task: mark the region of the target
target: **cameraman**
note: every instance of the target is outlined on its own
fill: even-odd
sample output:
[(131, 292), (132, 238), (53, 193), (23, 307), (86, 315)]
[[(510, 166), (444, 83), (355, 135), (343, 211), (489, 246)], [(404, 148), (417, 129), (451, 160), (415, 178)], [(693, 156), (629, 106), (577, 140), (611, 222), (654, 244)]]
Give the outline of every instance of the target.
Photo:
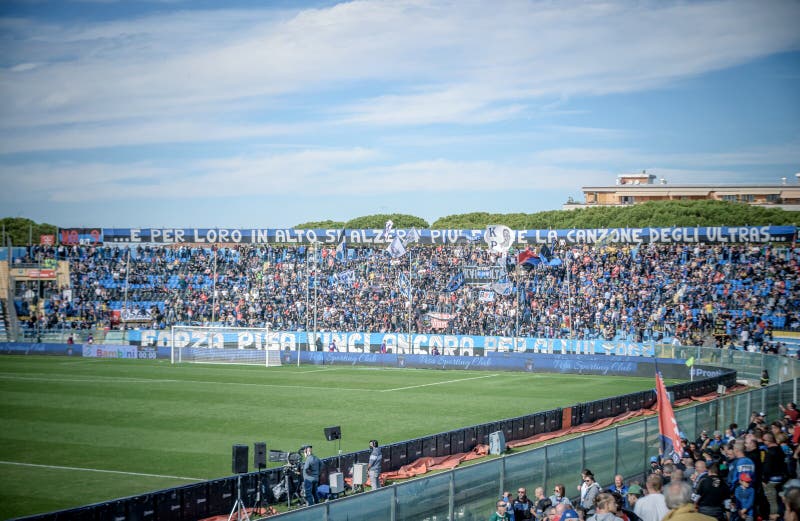
[(370, 486), (373, 490), (378, 489), (380, 485), (380, 477), (382, 461), (382, 453), (377, 440), (370, 440), (369, 444), (371, 451), (368, 462), (368, 474)]
[(311, 445), (306, 445), (303, 449), (303, 453), (305, 457), (305, 461), (303, 465), (302, 472), (306, 501), (309, 506), (313, 505), (319, 502), (317, 491), (319, 485), (321, 469), (321, 460), (313, 454)]

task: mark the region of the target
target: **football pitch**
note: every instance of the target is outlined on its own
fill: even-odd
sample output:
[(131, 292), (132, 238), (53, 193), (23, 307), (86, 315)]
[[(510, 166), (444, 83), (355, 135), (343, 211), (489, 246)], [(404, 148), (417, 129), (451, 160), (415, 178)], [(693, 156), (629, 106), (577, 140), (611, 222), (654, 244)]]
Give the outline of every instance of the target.
[(341, 424), (343, 453), (366, 449), (371, 438), (387, 444), (463, 427), (653, 388), (654, 379), (644, 378), (481, 371), (365, 368), (346, 366), (300, 366), (266, 367), (234, 365), (171, 364), (165, 361), (84, 359), (60, 357), (2, 356), (0, 366), (0, 519), (63, 509), (230, 475), (232, 444), (249, 444), (251, 468), (253, 442), (266, 441), (268, 450), (296, 451), (303, 444), (310, 443), (319, 457), (335, 456), (338, 446), (325, 440), (323, 428)]

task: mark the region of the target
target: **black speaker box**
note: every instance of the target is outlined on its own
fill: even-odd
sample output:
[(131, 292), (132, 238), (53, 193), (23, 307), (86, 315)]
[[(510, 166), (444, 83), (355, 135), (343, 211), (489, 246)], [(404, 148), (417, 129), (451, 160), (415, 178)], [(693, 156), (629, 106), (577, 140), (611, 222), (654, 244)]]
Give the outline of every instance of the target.
[(437, 457), (437, 444), (435, 436), (431, 436), (423, 438), (423, 456), (428, 457)]
[(412, 463), (423, 456), (423, 442), (422, 438), (418, 438), (407, 443), (407, 459), (408, 463)]
[(232, 472), (235, 474), (243, 474), (248, 472), (248, 445), (237, 445), (232, 445)]
[(444, 456), (448, 456), (452, 454), (451, 449), (451, 435), (450, 431), (445, 433), (438, 434), (436, 435), (437, 445), (437, 456), (441, 457)]
[(208, 483), (201, 483), (182, 488), (182, 510), (183, 519), (190, 520), (202, 519), (208, 516)]
[(333, 426), (324, 428), (324, 433), (327, 441), (333, 441), (341, 439), (341, 426)]
[(459, 429), (451, 433), (451, 445), (450, 449), (452, 454), (459, 454), (465, 452), (464, 443), (465, 429)]
[(208, 482), (208, 515), (217, 515), (226, 514), (231, 511), (233, 504), (236, 499), (235, 494), (236, 478), (228, 478), (214, 481)]
[(173, 489), (169, 490), (157, 492), (153, 494), (155, 502), (156, 519), (161, 520), (173, 520), (181, 518), (181, 498), (177, 489)]
[(128, 521), (151, 521), (155, 519), (155, 507), (152, 495), (146, 494), (133, 498), (129, 503)]
[(267, 455), (266, 442), (255, 442), (254, 445), (254, 462), (253, 464), (255, 469), (259, 469), (266, 468), (267, 464)]

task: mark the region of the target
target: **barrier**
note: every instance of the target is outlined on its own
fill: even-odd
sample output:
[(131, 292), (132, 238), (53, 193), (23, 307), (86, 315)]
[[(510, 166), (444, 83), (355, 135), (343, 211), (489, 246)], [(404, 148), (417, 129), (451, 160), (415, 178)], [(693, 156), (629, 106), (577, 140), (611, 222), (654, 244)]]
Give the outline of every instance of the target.
[[(104, 519), (152, 519), (156, 521), (175, 521), (224, 514), (232, 505), (236, 476), (157, 492), (150, 495), (130, 497), (90, 506), (23, 518), (27, 520), (45, 520), (69, 518)], [(471, 451), (478, 445), (488, 445), (490, 432), (502, 431), (507, 441), (524, 439), (532, 435), (560, 431), (564, 425), (564, 409), (557, 409), (467, 427), (395, 444), (385, 448), (383, 472), (395, 470), (424, 456), (439, 457)], [(656, 402), (655, 391), (651, 390), (570, 406), (569, 411), (570, 427), (614, 416), (616, 411), (627, 411), (650, 407)], [(670, 386), (676, 400), (705, 394), (719, 385), (731, 386), (736, 383), (736, 372), (709, 366), (698, 366), (702, 370), (714, 375), (703, 379)], [(582, 370), (616, 371), (623, 366), (623, 374), (628, 374), (630, 365), (647, 367), (652, 375), (654, 360), (640, 357), (587, 356), (581, 357), (593, 367), (582, 366)], [(350, 478), (354, 462), (367, 462), (369, 455), (368, 450), (323, 459), (321, 482), (327, 484), (328, 474), (338, 469), (341, 457), (341, 471)], [(246, 505), (255, 504), (258, 481), (258, 471), (242, 475), (242, 498)], [(688, 369), (681, 361), (659, 360), (659, 369), (667, 371), (683, 371), (684, 378)], [(503, 356), (503, 364), (509, 367), (525, 367), (527, 355)], [(274, 468), (261, 472), (267, 483), (276, 484), (280, 480), (281, 468)], [(433, 357), (425, 355), (404, 355), (405, 360), (417, 363), (416, 358), (434, 359), (471, 357)], [(300, 353), (313, 359), (319, 356), (353, 356), (349, 353)], [(592, 366), (594, 357), (606, 362), (611, 358), (613, 366)], [(276, 501), (269, 492), (265, 497), (271, 504)], [(328, 508), (339, 501), (313, 508)], [(152, 517), (147, 514), (152, 506)], [(453, 367), (460, 366), (456, 359)], [(557, 469), (552, 474), (559, 477)], [(569, 481), (561, 475), (561, 481)]]

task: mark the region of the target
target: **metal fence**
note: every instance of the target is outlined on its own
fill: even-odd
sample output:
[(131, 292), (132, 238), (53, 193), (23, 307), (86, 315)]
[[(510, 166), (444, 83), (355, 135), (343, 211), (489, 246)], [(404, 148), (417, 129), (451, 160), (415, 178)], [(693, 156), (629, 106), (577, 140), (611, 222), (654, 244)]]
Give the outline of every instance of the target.
[[(475, 521), (488, 519), (502, 491), (524, 486), (531, 494), (538, 485), (550, 492), (556, 483), (565, 483), (568, 494), (576, 495), (581, 469), (590, 468), (603, 486), (611, 485), (616, 474), (622, 474), (626, 480), (642, 479), (647, 471), (650, 456), (658, 454), (658, 419), (654, 416), (648, 418), (518, 453), (389, 486), (367, 494), (360, 494), (283, 514), (279, 519), (290, 521), (330, 521), (366, 519), (380, 519), (388, 521)], [(793, 359), (743, 352), (723, 352), (708, 348), (663, 346), (658, 357), (694, 357), (707, 363), (734, 368), (750, 380), (759, 378), (764, 367), (781, 381), (766, 387), (732, 395), (723, 395), (720, 399), (675, 410), (679, 427), (690, 440), (696, 439), (702, 430), (723, 430), (731, 423), (746, 424), (752, 411), (765, 411), (769, 422), (782, 416), (777, 405), (797, 400), (797, 374), (800, 363)]]

